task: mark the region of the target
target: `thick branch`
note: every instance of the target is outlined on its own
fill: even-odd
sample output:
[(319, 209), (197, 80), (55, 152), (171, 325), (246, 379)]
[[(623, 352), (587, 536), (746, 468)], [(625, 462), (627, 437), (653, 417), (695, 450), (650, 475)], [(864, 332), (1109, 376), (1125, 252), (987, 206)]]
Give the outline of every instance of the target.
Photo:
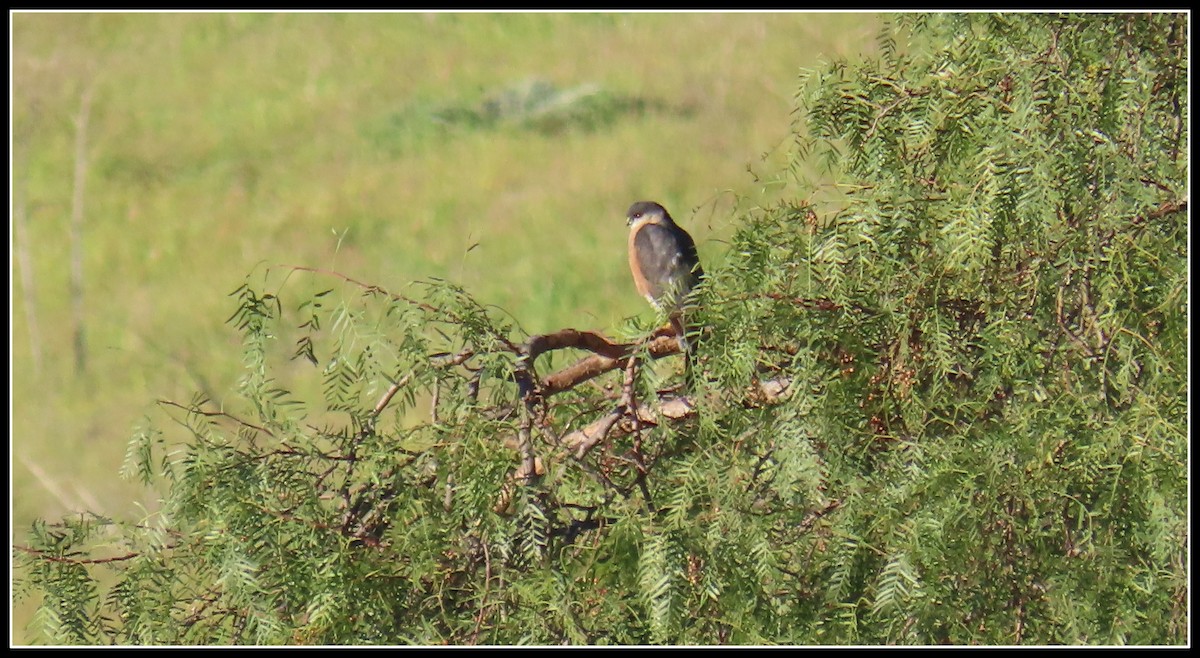
[(594, 332), (566, 329), (550, 334), (532, 337), (527, 344), (528, 358), (532, 360), (544, 353), (555, 349), (574, 348), (590, 351), (594, 354), (541, 379), (541, 392), (544, 397), (568, 390), (586, 381), (612, 370), (623, 367), (624, 361), (636, 351), (644, 346), (650, 359), (656, 359), (680, 352), (678, 342), (669, 327), (664, 327), (651, 336), (646, 343), (614, 343)]
[[(697, 413), (696, 405), (689, 396), (660, 399), (656, 408), (639, 405), (624, 415), (614, 412), (578, 430), (573, 431), (563, 436), (559, 444), (578, 459), (609, 437), (619, 437), (633, 432), (636, 427), (633, 417), (635, 412), (637, 421), (643, 425), (657, 425), (661, 419), (676, 421), (693, 416)], [(777, 403), (785, 396), (791, 381), (785, 378), (760, 382), (746, 394), (743, 404), (754, 406)]]
[(679, 397), (663, 401), (656, 409), (645, 406), (637, 406), (632, 409), (615, 411), (578, 430), (573, 431), (562, 437), (560, 443), (564, 450), (578, 459), (583, 458), (588, 452), (611, 436), (616, 438), (636, 431), (637, 426), (634, 419), (643, 426), (650, 425), (657, 425), (660, 417), (676, 420), (695, 414), (695, 407), (689, 398)]
[[(630, 410), (616, 409), (584, 427), (565, 434), (559, 441), (559, 446), (564, 452), (580, 458), (608, 438), (623, 436), (633, 432), (635, 428), (633, 414), (642, 425), (658, 425), (663, 419), (677, 421), (696, 415), (696, 405), (689, 396), (678, 397), (660, 398), (655, 406), (639, 405)], [(759, 382), (746, 393), (742, 403), (748, 406), (758, 406), (778, 403), (786, 396), (791, 383), (791, 379), (781, 378)], [(505, 439), (505, 446), (517, 451), (519, 443), (518, 437), (511, 436)]]
[(602, 356), (618, 359), (628, 355), (631, 344), (614, 343), (602, 335), (592, 331), (582, 331), (571, 328), (565, 328), (552, 333), (532, 336), (526, 343), (525, 354), (531, 360), (535, 360), (543, 353), (554, 350), (568, 348), (574, 348), (586, 350)]

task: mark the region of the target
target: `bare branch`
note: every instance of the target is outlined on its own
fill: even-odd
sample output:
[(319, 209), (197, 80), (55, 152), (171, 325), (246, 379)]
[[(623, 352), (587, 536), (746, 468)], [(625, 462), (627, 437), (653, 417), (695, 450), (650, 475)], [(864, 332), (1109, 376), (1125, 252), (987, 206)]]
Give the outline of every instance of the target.
[(399, 390), (408, 384), (415, 375), (415, 371), (411, 371), (404, 376), (389, 387), (373, 409), (371, 415), (372, 418), (376, 418), (383, 411), (394, 396)]
[[(373, 409), (371, 414), (371, 418), (377, 418), (390, 402), (399, 390), (410, 383), (416, 371), (411, 371), (389, 387)], [(470, 350), (464, 350), (440, 363), (434, 364), (438, 367), (446, 368), (462, 364), (475, 353)], [(436, 421), (436, 392), (433, 404), (435, 408), (431, 413), (435, 416), (434, 420)]]
[[(633, 415), (636, 414), (638, 424), (656, 426), (663, 420), (678, 421), (695, 415), (697, 409), (694, 401), (688, 395), (668, 398), (660, 398), (655, 406), (638, 405), (626, 415), (619, 408), (585, 426), (564, 435), (559, 442), (560, 450), (579, 459), (608, 438), (627, 435), (635, 430)], [(746, 393), (743, 403), (749, 407), (779, 403), (790, 390), (791, 379), (781, 378), (759, 382)], [(505, 439), (506, 447), (517, 450), (517, 437), (509, 437)]]
[[(605, 341), (601, 343), (592, 342), (592, 337), (603, 338), (591, 332), (575, 332), (581, 334), (587, 334), (579, 342), (553, 343), (554, 347), (542, 349), (542, 352), (565, 347), (573, 347), (594, 352), (592, 356), (586, 357), (572, 365), (541, 379), (541, 391), (545, 397), (571, 389), (580, 384), (607, 372), (622, 367), (624, 360), (644, 345), (647, 355), (652, 359), (657, 359), (680, 352), (677, 339), (672, 331), (669, 335), (663, 335), (660, 330), (645, 343), (618, 344)], [(572, 332), (576, 330), (564, 330)]]
[(185, 406), (170, 400), (159, 399), (158, 403), (164, 405), (172, 406), (188, 412), (197, 414), (208, 417), (222, 417), (227, 418), (243, 426), (266, 434), (273, 437), (276, 436), (268, 429), (248, 422), (222, 411), (206, 411), (196, 406)]

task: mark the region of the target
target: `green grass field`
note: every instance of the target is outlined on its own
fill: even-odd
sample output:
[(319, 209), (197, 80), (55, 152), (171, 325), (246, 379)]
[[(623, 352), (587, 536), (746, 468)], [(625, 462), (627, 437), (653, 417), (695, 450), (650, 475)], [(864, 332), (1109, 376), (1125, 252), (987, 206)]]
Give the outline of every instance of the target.
[[(625, 209), (636, 199), (658, 199), (696, 237), (706, 267), (715, 268), (737, 215), (786, 192), (777, 180), (792, 134), (792, 99), (800, 70), (825, 60), (871, 53), (881, 17), (873, 14), (555, 14), (143, 14), (11, 13), (13, 89), (13, 213), (28, 217), (29, 282), (12, 258), (12, 539), (19, 545), (34, 518), (52, 519), (85, 509), (124, 519), (137, 518), (148, 494), (117, 476), (131, 430), (148, 415), (161, 418), (155, 399), (187, 401), (195, 390), (226, 395), (239, 375), (238, 335), (224, 323), (235, 305), (227, 295), (264, 266), (297, 265), (333, 270), (398, 291), (412, 281), (434, 276), (456, 281), (485, 303), (503, 308), (530, 334), (568, 326), (616, 333), (629, 317), (652, 313), (633, 288), (625, 260)], [(77, 113), (86, 89), (94, 92), (87, 124), (83, 260), (87, 371), (75, 372), (69, 283), (71, 217)], [(21, 643), (32, 604), (24, 600), (14, 610), (13, 642)], [(31, 282), (34, 306), (24, 303)]]

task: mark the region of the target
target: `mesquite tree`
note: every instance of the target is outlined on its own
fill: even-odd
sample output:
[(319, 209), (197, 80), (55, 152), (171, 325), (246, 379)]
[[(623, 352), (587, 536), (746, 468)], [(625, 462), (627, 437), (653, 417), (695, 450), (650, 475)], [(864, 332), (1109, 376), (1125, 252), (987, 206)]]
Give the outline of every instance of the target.
[(238, 291), (232, 323), (243, 335), (245, 372), (236, 401), (163, 401), (170, 418), (136, 432), (125, 472), (161, 492), (161, 508), (139, 523), (87, 517), (37, 525), (17, 554), (21, 590), (42, 593), (37, 622), (50, 642), (403, 644), (716, 643), (853, 644), (1182, 643), (1186, 637), (1187, 419), (1187, 15), (910, 15), (886, 28), (878, 61), (836, 63), (806, 74), (799, 92), (794, 162), (823, 162), (832, 185), (789, 179), (794, 199), (744, 215), (723, 264), (711, 266), (698, 294), (695, 372), (683, 387), (676, 341), (665, 331), (617, 340), (573, 328), (532, 337), (455, 285), (435, 281), (395, 293), (341, 274), (299, 268), (255, 277)]

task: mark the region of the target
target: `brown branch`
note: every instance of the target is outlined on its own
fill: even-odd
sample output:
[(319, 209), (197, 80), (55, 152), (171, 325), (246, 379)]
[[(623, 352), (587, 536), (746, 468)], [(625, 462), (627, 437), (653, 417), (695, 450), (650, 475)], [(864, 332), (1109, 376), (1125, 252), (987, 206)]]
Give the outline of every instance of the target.
[[(398, 391), (409, 383), (415, 375), (415, 371), (411, 371), (389, 387), (373, 409), (371, 414), (371, 418), (377, 418), (387, 406)], [(470, 350), (463, 350), (456, 355), (435, 366), (437, 367), (446, 368), (462, 364), (475, 354)], [(436, 421), (436, 408), (433, 412)], [(435, 394), (434, 406), (436, 406), (436, 392)]]
[(608, 436), (613, 427), (620, 421), (627, 418), (622, 412), (614, 411), (588, 425), (565, 436), (561, 442), (568, 451), (573, 452), (576, 459), (581, 458), (596, 445), (604, 441)]
[(611, 436), (615, 438), (633, 433), (641, 426), (656, 426), (662, 418), (678, 420), (694, 415), (696, 411), (694, 403), (688, 397), (677, 397), (662, 401), (655, 409), (643, 404), (627, 410), (619, 409), (584, 427), (564, 435), (560, 441), (560, 446), (577, 459), (581, 459), (591, 450)]
[(622, 382), (622, 393), (616, 409), (624, 415), (631, 416), (637, 426), (637, 419), (635, 414), (629, 413), (636, 408), (635, 389), (637, 366), (637, 360), (635, 356), (630, 356), (627, 360), (624, 370), (624, 374)]
[[(505, 438), (504, 444), (519, 453), (521, 462), (503, 488), (493, 509), (498, 513), (508, 513), (514, 493), (513, 483), (529, 484), (545, 472), (543, 462), (533, 449), (532, 428), (535, 423), (543, 430), (544, 411), (539, 417), (537, 410), (549, 395), (571, 389), (579, 384), (624, 364), (627, 370), (623, 396), (617, 410), (605, 418), (609, 428), (620, 419), (632, 424), (635, 432), (639, 421), (629, 413), (638, 413), (632, 399), (631, 377), (641, 349), (653, 359), (680, 352), (678, 340), (669, 326), (660, 329), (645, 340), (632, 343), (615, 343), (598, 333), (567, 328), (553, 333), (531, 336), (520, 349), (521, 356), (513, 373), (524, 408), (517, 436)], [(535, 359), (548, 352), (568, 348), (583, 349), (594, 354), (543, 379), (536, 376)], [(595, 442), (603, 441), (604, 431)]]
[(440, 380), (434, 378), (432, 386), (430, 405), (430, 422), (434, 425), (439, 425), (438, 406), (440, 395)]
[(526, 343), (524, 350), (525, 356), (532, 361), (544, 353), (553, 350), (568, 348), (582, 349), (603, 356), (614, 359), (620, 359), (629, 355), (630, 348), (636, 344), (627, 344), (615, 343), (598, 333), (591, 331), (582, 331), (571, 328), (566, 328), (552, 333), (532, 336)]
[(1132, 221), (1133, 225), (1138, 225), (1146, 223), (1153, 220), (1159, 219), (1167, 215), (1187, 210), (1188, 206), (1188, 196), (1186, 195), (1178, 199), (1175, 199), (1164, 202), (1157, 208), (1142, 216), (1135, 217)]
[(570, 329), (531, 339), (532, 346), (539, 349), (537, 355), (553, 349), (576, 348), (591, 351), (592, 355), (541, 379), (541, 394), (546, 397), (571, 389), (580, 384), (607, 372), (620, 368), (629, 357), (644, 347), (649, 358), (657, 359), (680, 352), (677, 339), (668, 327), (663, 327), (644, 342), (626, 343), (613, 343), (598, 334)]
[[(678, 421), (695, 415), (698, 409), (690, 396), (659, 398), (656, 406), (640, 405), (627, 411), (618, 408), (584, 427), (568, 433), (559, 440), (559, 446), (562, 451), (580, 459), (610, 436), (615, 437), (627, 435), (637, 430), (635, 423), (652, 426), (657, 425), (663, 420)], [(785, 397), (791, 384), (789, 379), (783, 378), (759, 382), (747, 392), (743, 403), (750, 407), (777, 403)], [(517, 437), (507, 437), (504, 444), (511, 449), (517, 449)]]
[[(613, 411), (582, 428), (568, 433), (557, 442), (560, 455), (568, 455), (578, 460), (583, 459), (589, 452), (609, 438), (629, 435), (639, 431), (641, 427), (658, 425), (661, 419), (676, 421), (695, 415), (697, 410), (694, 402), (686, 396), (659, 399), (654, 407), (633, 404), (632, 388), (628, 372), (621, 400)], [(493, 510), (500, 514), (510, 513), (515, 483), (526, 483), (532, 475), (541, 476), (545, 471), (542, 460), (535, 455), (531, 466), (526, 460), (532, 449), (524, 429), (521, 434), (506, 437), (503, 441), (506, 448), (516, 451), (522, 455), (522, 465), (512, 473), (502, 489)], [(790, 387), (791, 379), (783, 378), (759, 382), (746, 393), (743, 404), (750, 407), (777, 403), (785, 397)]]
[(372, 419), (378, 417), (399, 390), (408, 384), (414, 376), (415, 371), (409, 371), (404, 377), (390, 385), (373, 409), (371, 414)]

